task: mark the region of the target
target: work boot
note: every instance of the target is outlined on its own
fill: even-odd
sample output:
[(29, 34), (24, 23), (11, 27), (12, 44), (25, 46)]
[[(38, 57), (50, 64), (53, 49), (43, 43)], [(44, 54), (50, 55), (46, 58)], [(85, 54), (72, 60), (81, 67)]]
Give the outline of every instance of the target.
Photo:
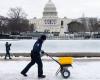
[(27, 77), (27, 74), (22, 72), (20, 73), (25, 77)]
[(39, 75), (38, 78), (45, 78), (47, 76), (43, 75)]
[(4, 58), (5, 60), (7, 59), (5, 58)]
[(8, 58), (11, 59), (13, 58)]

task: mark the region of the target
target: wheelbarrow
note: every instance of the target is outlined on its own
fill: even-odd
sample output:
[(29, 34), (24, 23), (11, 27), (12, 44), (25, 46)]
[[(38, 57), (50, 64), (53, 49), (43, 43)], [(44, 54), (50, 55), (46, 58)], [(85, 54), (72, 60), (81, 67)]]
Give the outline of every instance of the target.
[(70, 67), (72, 67), (73, 59), (73, 57), (59, 57), (59, 59), (57, 60), (52, 57), (46, 53), (44, 53), (48, 56), (60, 65), (60, 66), (56, 73), (56, 77), (58, 74), (58, 73), (62, 73), (61, 74), (63, 78), (67, 78), (70, 77), (70, 71), (67, 69)]

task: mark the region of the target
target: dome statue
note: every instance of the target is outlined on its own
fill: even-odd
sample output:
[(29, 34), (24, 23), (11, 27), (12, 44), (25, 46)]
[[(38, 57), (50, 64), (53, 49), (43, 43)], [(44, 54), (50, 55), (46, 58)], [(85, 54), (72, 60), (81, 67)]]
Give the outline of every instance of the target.
[(49, 17), (47, 16), (51, 17), (49, 16), (55, 17), (53, 16), (57, 17), (57, 13), (56, 8), (54, 4), (51, 0), (49, 0), (47, 4), (45, 5), (43, 13), (43, 17)]

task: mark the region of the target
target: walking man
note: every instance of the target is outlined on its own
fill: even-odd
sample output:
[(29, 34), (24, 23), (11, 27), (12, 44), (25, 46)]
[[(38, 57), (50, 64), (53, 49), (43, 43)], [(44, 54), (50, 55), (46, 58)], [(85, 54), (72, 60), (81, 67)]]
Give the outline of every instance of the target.
[(9, 59), (13, 59), (10, 57), (10, 50), (11, 44), (10, 44), (7, 42), (6, 41), (5, 48), (6, 46), (6, 51), (5, 58), (5, 60), (8, 55)]
[(46, 37), (47, 36), (43, 35), (39, 38), (38, 39), (35, 43), (31, 52), (31, 61), (21, 72), (22, 75), (26, 77), (28, 75), (26, 74), (28, 71), (32, 66), (33, 65), (36, 63), (38, 66), (38, 78), (45, 78), (47, 76), (43, 75), (43, 66), (41, 58), (41, 56), (40, 51), (43, 55), (44, 51), (41, 51), (41, 48), (43, 43), (46, 39)]

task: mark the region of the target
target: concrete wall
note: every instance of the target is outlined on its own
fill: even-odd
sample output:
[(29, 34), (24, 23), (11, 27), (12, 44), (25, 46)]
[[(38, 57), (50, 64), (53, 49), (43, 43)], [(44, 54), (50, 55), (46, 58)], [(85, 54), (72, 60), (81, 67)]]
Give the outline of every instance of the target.
[[(100, 52), (71, 52), (67, 53), (49, 53), (47, 54), (53, 57), (63, 57), (67, 56), (80, 57), (100, 57)], [(30, 57), (30, 53), (14, 53), (12, 54), (11, 52), (11, 56), (20, 57), (18, 56)], [(4, 56), (6, 54), (4, 53), (0, 53), (0, 56)]]

